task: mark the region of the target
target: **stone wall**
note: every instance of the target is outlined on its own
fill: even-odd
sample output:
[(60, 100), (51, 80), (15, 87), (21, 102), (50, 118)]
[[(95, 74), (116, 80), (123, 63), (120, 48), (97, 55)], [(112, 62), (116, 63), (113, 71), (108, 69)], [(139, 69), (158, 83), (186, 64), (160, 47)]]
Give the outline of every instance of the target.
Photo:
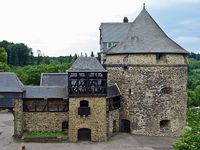
[(125, 55), (110, 55), (104, 56), (105, 64), (136, 64), (140, 65), (144, 64), (148, 65), (153, 64), (151, 65), (156, 64), (162, 65), (165, 64), (174, 64), (172, 65), (179, 64), (185, 64), (187, 63), (185, 58), (184, 55), (178, 54), (161, 54), (161, 59), (157, 60), (156, 59), (156, 54), (129, 54)]
[(17, 99), (15, 100), (14, 111), (14, 136), (17, 137), (21, 137), (23, 132), (23, 101), (21, 99)]
[[(107, 124), (108, 128), (108, 136), (110, 137), (114, 135), (115, 133), (119, 132), (119, 124), (120, 120), (119, 119), (120, 115), (119, 111), (120, 113), (119, 109), (115, 109), (117, 110), (114, 110), (107, 112), (107, 118), (108, 126)], [(114, 121), (116, 123), (114, 126)], [(116, 128), (116, 130), (113, 129)]]
[[(108, 83), (111, 84), (117, 83), (121, 91), (122, 95), (122, 103), (121, 107), (120, 118), (130, 120), (131, 124), (131, 130), (132, 134), (136, 134), (158, 136), (179, 136), (182, 132), (185, 126), (187, 94), (186, 90), (187, 86), (187, 64), (186, 60), (183, 55), (179, 55), (171, 54), (165, 56), (165, 58), (161, 58), (160, 62), (155, 62), (154, 55), (152, 54), (142, 56), (139, 58), (140, 55), (138, 53), (135, 57), (139, 57), (135, 61), (133, 56), (129, 56), (132, 58), (125, 61), (128, 63), (123, 63), (126, 56), (107, 56), (106, 60), (107, 65), (108, 75)], [(169, 119), (168, 129), (164, 130), (160, 128), (160, 121)], [(129, 64), (128, 68), (124, 69), (125, 68), (115, 65), (120, 63), (124, 64)], [(140, 64), (139, 66), (133, 64)]]
[(44, 132), (58, 132), (62, 131), (62, 124), (64, 121), (68, 121), (68, 112), (24, 112), (24, 117), (23, 115), (24, 121), (24, 131)]
[[(94, 141), (106, 141), (107, 139), (107, 129), (106, 110), (106, 98), (104, 97), (86, 97), (82, 98), (70, 98), (69, 101), (69, 140), (73, 142), (76, 142), (78, 139), (78, 129), (85, 128), (91, 129), (91, 140)], [(89, 103), (90, 111), (90, 115), (86, 117), (78, 115), (78, 109), (80, 106), (80, 101), (82, 100), (87, 100)]]

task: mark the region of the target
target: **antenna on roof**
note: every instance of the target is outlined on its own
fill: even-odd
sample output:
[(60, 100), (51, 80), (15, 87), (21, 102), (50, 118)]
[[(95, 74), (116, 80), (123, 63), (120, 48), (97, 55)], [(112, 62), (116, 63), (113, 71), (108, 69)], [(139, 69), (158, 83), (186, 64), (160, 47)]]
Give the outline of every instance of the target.
[(143, 3), (143, 9), (145, 9), (145, 3)]

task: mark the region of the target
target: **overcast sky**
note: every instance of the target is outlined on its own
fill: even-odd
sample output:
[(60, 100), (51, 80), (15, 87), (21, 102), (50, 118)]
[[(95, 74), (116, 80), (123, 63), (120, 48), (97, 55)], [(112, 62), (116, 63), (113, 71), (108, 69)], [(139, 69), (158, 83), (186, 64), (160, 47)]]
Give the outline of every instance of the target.
[(99, 50), (99, 27), (102, 22), (122, 22), (124, 16), (128, 17), (132, 22), (142, 9), (143, 2), (145, 2), (147, 10), (166, 33), (170, 37), (183, 47), (189, 51), (193, 51), (200, 52), (200, 0), (0, 0), (0, 41), (5, 40), (17, 43), (21, 42), (26, 44), (33, 49), (35, 56), (37, 49), (41, 50), (44, 55), (49, 56), (63, 56), (76, 53), (80, 54), (81, 52), (90, 54), (91, 51), (98, 52)]

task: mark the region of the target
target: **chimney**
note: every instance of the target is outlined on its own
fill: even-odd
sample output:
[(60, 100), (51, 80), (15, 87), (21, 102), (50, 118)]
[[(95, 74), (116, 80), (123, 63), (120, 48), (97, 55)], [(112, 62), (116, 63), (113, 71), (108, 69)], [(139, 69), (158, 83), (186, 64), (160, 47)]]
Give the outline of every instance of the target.
[(124, 23), (128, 23), (128, 18), (126, 17), (124, 17), (123, 21)]

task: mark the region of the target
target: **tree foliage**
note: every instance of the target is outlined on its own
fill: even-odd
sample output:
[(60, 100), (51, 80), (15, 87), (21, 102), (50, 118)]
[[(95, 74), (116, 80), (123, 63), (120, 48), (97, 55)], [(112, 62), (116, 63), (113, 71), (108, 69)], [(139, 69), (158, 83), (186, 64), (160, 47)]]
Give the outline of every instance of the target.
[(32, 50), (33, 49), (26, 47), (28, 46), (22, 43), (17, 43), (17, 44), (10, 42), (4, 40), (0, 42), (0, 47), (4, 48), (6, 51), (8, 55), (8, 59), (7, 61), (8, 65), (17, 66), (23, 66), (27, 65), (32, 64), (33, 55)]
[(187, 113), (187, 120), (188, 126), (185, 131), (184, 135), (177, 141), (173, 144), (173, 147), (177, 150), (200, 150), (200, 112), (199, 110), (194, 108), (190, 108)]
[(54, 61), (49, 64), (31, 65), (30, 65), (23, 67), (17, 67), (13, 68), (14, 71), (22, 82), (23, 84), (28, 85), (39, 85), (40, 83), (41, 72), (42, 73), (60, 73), (64, 72), (70, 67), (73, 62), (74, 61), (63, 63), (61, 63), (57, 61)]
[(10, 70), (9, 66), (6, 64), (7, 60), (7, 54), (4, 48), (0, 48), (0, 72), (5, 72)]

